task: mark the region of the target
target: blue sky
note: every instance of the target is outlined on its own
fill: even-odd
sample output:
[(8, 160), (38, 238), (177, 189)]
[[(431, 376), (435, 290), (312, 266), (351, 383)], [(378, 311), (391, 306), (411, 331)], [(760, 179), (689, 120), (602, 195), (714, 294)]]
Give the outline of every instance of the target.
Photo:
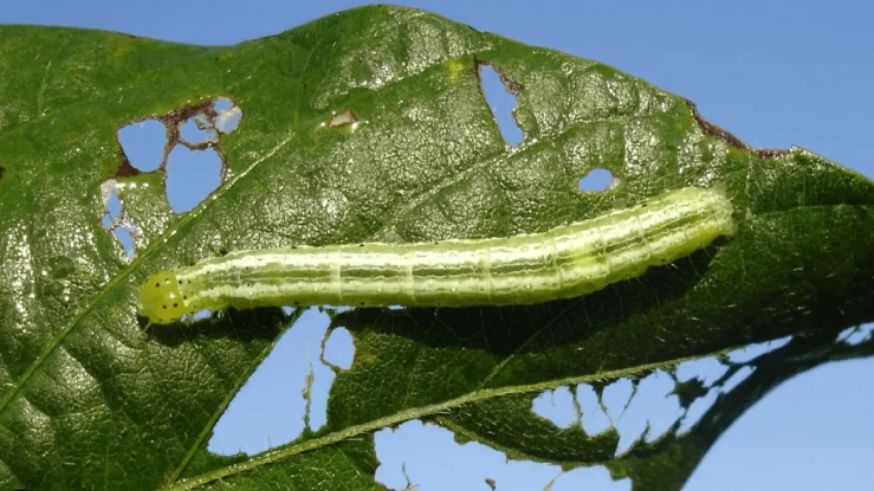
[[(436, 0), (396, 2), (430, 10), (474, 27), (533, 44), (604, 62), (695, 101), (704, 117), (730, 131), (754, 147), (783, 149), (795, 143), (870, 177), (874, 175), (874, 2), (859, 1), (817, 2), (804, 1), (671, 3), (643, 2), (533, 2)], [(789, 381), (756, 405), (720, 439), (686, 486), (685, 490), (874, 489), (869, 463), (874, 455), (874, 363), (872, 359), (827, 365)], [(149, 37), (196, 44), (228, 44), (272, 34), (363, 2), (329, 0), (306, 2), (252, 0), (203, 2), (168, 0), (132, 3), (106, 0), (83, 2), (35, 0), (7, 3), (0, 12), (0, 22), (101, 28)], [(347, 333), (333, 334), (322, 357), (318, 349), (325, 329), (324, 319), (311, 311), (305, 321), (287, 334), (220, 421), (210, 448), (220, 452), (255, 451), (293, 439), (303, 427), (305, 375), (312, 370), (315, 377), (309, 423), (316, 428), (324, 419), (324, 398), (334, 374), (323, 362), (346, 365), (352, 356)], [(506, 463), (501, 454), (473, 444), (458, 447), (447, 430), (410, 423), (397, 430), (377, 433), (377, 452), (383, 464), (376, 476), (389, 486), (401, 488), (405, 485), (400, 463), (405, 461), (407, 477), (422, 491), (441, 489), (487, 489), (485, 477), (495, 478), (499, 489), (541, 489), (560, 473), (554, 468), (523, 462)], [(558, 477), (552, 489), (628, 489), (628, 483), (611, 483), (601, 468), (579, 470)], [(571, 413), (568, 393), (545, 394), (538, 410), (565, 425)], [(715, 368), (702, 365), (687, 368), (704, 372)], [(654, 379), (655, 401), (663, 384)], [(620, 401), (623, 387), (614, 388)], [(184, 199), (184, 188), (175, 199)]]

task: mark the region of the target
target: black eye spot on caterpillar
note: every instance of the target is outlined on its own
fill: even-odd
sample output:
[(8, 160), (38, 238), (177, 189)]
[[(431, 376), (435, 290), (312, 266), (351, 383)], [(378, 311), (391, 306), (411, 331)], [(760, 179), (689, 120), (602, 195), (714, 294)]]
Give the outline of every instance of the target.
[(153, 323), (171, 323), (188, 313), (185, 308), (186, 301), (182, 297), (180, 289), (182, 281), (177, 279), (173, 271), (165, 271), (149, 278), (140, 289), (140, 300), (138, 306), (138, 310), (141, 315), (148, 318)]
[(642, 204), (535, 234), (523, 234), (511, 237), (397, 244), (359, 243), (316, 247), (300, 246), (283, 249), (238, 251), (151, 276), (141, 285), (138, 311), (155, 324), (169, 324), (205, 308), (216, 312), (231, 307), (238, 309), (290, 305), (444, 306), (453, 307), (539, 303), (560, 298), (571, 298), (600, 290), (609, 284), (640, 276), (648, 267), (666, 264), (706, 246), (719, 236), (733, 236), (736, 232), (732, 203), (721, 190), (687, 187), (654, 197)]

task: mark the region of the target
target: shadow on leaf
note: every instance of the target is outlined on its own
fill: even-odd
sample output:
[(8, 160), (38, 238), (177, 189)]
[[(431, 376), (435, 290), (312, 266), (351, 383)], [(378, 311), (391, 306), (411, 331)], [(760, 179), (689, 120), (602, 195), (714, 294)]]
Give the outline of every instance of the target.
[[(238, 310), (230, 308), (219, 315), (215, 315), (189, 323), (181, 322), (167, 326), (151, 326), (147, 328), (147, 333), (156, 341), (166, 346), (176, 346), (189, 342), (194, 338), (231, 338), (246, 342), (257, 340), (267, 341), (275, 339), (291, 321), (293, 316), (287, 315), (279, 308), (262, 308), (246, 310)], [(145, 319), (140, 319), (141, 326), (145, 327)]]

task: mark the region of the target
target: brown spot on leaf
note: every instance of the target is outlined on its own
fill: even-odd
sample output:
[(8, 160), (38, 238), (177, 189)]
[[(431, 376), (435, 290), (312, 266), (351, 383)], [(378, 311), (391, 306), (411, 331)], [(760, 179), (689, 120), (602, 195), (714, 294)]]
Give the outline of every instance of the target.
[[(166, 140), (160, 166), (158, 171), (165, 171), (169, 154), (176, 145), (180, 144), (192, 150), (201, 150), (215, 147), (218, 142), (208, 139), (198, 144), (190, 144), (181, 139), (177, 129), (180, 124), (198, 114), (202, 114), (208, 121), (214, 121), (219, 116), (214, 106), (214, 101), (223, 96), (213, 96), (199, 103), (174, 110), (159, 116), (149, 116), (130, 121), (123, 126), (148, 119), (155, 119), (164, 125), (166, 133)], [(118, 139), (118, 128), (115, 133), (118, 146), (121, 150), (119, 158), (119, 167), (116, 173), (116, 177), (126, 177), (141, 174), (139, 170), (132, 166), (128, 158), (124, 153), (121, 143)], [(219, 151), (218, 155), (222, 164), (221, 178), (224, 182), (227, 172), (227, 163), (224, 153)]]
[[(204, 115), (209, 121), (213, 121), (218, 116), (212, 103), (217, 97), (211, 97), (198, 104), (184, 107), (167, 113), (156, 118), (163, 123), (168, 130), (167, 133), (168, 140), (163, 161), (166, 162), (167, 155), (172, 148), (178, 143), (180, 143), (180, 138), (176, 129), (180, 124), (199, 113)], [(195, 145), (184, 145), (193, 150), (199, 150), (215, 146), (215, 142), (208, 140)]]
[(757, 155), (762, 158), (769, 159), (775, 158), (792, 153), (786, 149), (761, 149), (756, 151)]
[(525, 87), (523, 85), (509, 78), (502, 69), (489, 63), (488, 61), (474, 58), (475, 70), (480, 88), (482, 92), (481, 67), (482, 65), (486, 65), (492, 68), (499, 76), (503, 85), (508, 92), (517, 97)]
[(687, 99), (685, 101), (692, 113), (694, 119), (703, 133), (721, 140), (731, 146), (745, 150), (749, 150), (749, 148), (744, 142), (734, 135), (718, 126), (704, 119), (699, 113), (695, 104), (691, 101)]
[(129, 160), (123, 150), (120, 150), (119, 161), (119, 166), (116, 172), (115, 177), (126, 177), (138, 175), (142, 172), (131, 165)]

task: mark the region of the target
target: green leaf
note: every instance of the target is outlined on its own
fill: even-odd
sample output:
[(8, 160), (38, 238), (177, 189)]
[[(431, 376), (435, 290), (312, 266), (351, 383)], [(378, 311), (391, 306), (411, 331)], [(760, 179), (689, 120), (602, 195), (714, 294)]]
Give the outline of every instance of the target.
[[(765, 392), (793, 374), (830, 360), (871, 355), (874, 341), (846, 344), (837, 333), (874, 317), (874, 246), (873, 183), (803, 149), (756, 151), (700, 117), (690, 102), (602, 64), (516, 43), (418, 10), (376, 5), (342, 12), (273, 37), (220, 48), (184, 46), (106, 32), (0, 25), (0, 388), (0, 488), (59, 489), (378, 489), (372, 432), (413, 419), (430, 420), (517, 457), (575, 467), (605, 463), (616, 478), (631, 477), (636, 490), (678, 489), (722, 431)], [(672, 188), (716, 185), (725, 188), (737, 207), (738, 237), (584, 298), (535, 306), (467, 309), (352, 310), (333, 319), (352, 332), (357, 350), (352, 368), (339, 372), (330, 396), (328, 425), (275, 450), (252, 456), (218, 457), (205, 450), (211, 430), (228, 403), (296, 316), (272, 308), (228, 313), (181, 327), (145, 331), (135, 315), (136, 287), (149, 274), (227, 250), (367, 241), (394, 242), (511, 235), (582, 220)], [(617, 432), (589, 435), (579, 426), (562, 430), (531, 412), (531, 400), (544, 390), (582, 382), (600, 388), (621, 377), (638, 378), (691, 359), (721, 355), (744, 344), (793, 335), (789, 345), (749, 362), (754, 374), (724, 395), (687, 434), (673, 430), (654, 442), (640, 442), (616, 458)], [(240, 128), (217, 144), (226, 164), (224, 184), (192, 212), (176, 216), (166, 203), (162, 171), (141, 174), (130, 166), (115, 140), (118, 127), (153, 116), (172, 127), (220, 96), (228, 97), (244, 111)], [(519, 99), (515, 117), (526, 138), (517, 149), (505, 145), (479, 86), (478, 67), (484, 63), (496, 68)], [(143, 230), (133, 261), (101, 225), (103, 185), (117, 185), (126, 215)], [(576, 182), (594, 168), (608, 168), (622, 183), (604, 193), (581, 193)], [(687, 405), (713, 388), (678, 382), (676, 391)], [(357, 125), (332, 125), (349, 110)]]

